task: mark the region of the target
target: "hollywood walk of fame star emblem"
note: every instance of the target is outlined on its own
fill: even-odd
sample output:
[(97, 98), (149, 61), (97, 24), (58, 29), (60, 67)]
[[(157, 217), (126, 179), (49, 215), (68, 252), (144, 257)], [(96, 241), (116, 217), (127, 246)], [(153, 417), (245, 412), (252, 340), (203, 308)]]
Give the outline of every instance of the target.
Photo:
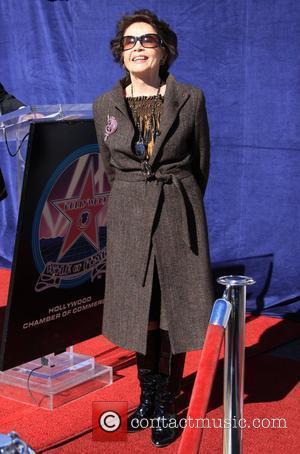
[(83, 183), (80, 195), (77, 197), (61, 200), (52, 200), (51, 202), (55, 208), (59, 210), (69, 222), (68, 229), (65, 235), (58, 259), (62, 258), (81, 236), (85, 237), (88, 242), (99, 252), (98, 221), (98, 216), (104, 205), (108, 194), (95, 194), (94, 174), (92, 164), (89, 167)]

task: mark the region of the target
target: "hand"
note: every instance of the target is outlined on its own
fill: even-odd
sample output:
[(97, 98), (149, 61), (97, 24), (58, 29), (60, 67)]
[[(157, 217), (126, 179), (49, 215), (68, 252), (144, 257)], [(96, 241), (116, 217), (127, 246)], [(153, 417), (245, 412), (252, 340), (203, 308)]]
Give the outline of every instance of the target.
[(37, 119), (43, 118), (46, 116), (40, 113), (36, 112), (37, 113), (32, 113), (21, 116), (20, 117), (20, 122), (22, 122)]

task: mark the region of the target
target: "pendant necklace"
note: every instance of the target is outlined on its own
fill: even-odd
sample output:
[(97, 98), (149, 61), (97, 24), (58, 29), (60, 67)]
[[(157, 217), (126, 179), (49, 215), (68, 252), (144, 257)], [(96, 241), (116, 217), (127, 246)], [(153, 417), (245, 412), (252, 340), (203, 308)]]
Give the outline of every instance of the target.
[[(137, 120), (137, 126), (139, 134), (138, 140), (134, 143), (134, 151), (137, 157), (148, 159), (147, 154), (147, 146), (148, 144), (143, 137), (142, 132), (142, 127), (140, 123), (140, 119), (138, 117)], [(154, 116), (157, 104), (157, 101), (159, 97), (161, 86), (161, 80), (155, 97), (155, 98), (152, 109), (151, 117), (154, 124), (154, 130), (155, 128), (154, 135), (158, 135), (158, 131), (156, 129), (156, 122)], [(133, 84), (131, 84), (131, 97), (134, 98), (133, 93)]]

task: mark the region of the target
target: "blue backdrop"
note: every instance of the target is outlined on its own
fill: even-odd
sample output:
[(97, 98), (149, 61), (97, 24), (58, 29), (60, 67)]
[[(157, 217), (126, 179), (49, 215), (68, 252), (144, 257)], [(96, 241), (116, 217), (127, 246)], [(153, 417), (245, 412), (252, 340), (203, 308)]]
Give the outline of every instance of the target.
[[(179, 37), (179, 57), (171, 70), (177, 79), (201, 87), (206, 95), (212, 142), (211, 173), (206, 196), (206, 203), (212, 259), (217, 274), (229, 271), (247, 273), (257, 279), (257, 284), (249, 292), (249, 309), (273, 315), (295, 316), (300, 306), (300, 251), (299, 230), (300, 222), (299, 199), (300, 177), (300, 87), (299, 82), (300, 60), (300, 2), (295, 0), (174, 0), (167, 2), (156, 0), (139, 1), (89, 0), (0, 0), (0, 82), (26, 104), (89, 103), (99, 94), (112, 87), (123, 72), (113, 61), (109, 49), (109, 41), (114, 35), (116, 22), (122, 14), (145, 6), (153, 10), (171, 25)], [(0, 266), (10, 265), (16, 209), (12, 206), (11, 197), (0, 204)], [(15, 186), (14, 173), (15, 161), (9, 161), (2, 146), (0, 154), (0, 164), (10, 185)]]

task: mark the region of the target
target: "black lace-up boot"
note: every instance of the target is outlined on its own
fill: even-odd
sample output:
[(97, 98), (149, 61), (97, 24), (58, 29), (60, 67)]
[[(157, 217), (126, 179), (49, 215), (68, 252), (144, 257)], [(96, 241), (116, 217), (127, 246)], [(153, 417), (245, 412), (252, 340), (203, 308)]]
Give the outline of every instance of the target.
[(178, 435), (177, 420), (175, 404), (175, 398), (180, 393), (185, 357), (185, 353), (176, 354), (172, 354), (169, 340), (168, 331), (161, 331), (161, 344), (159, 370), (156, 380), (156, 385), (155, 408), (153, 417), (152, 442), (156, 447), (163, 447), (168, 445), (176, 439)]
[(153, 415), (155, 404), (156, 382), (159, 360), (159, 350), (160, 340), (159, 329), (148, 331), (146, 356), (140, 353), (136, 353), (138, 374), (141, 390), (140, 403), (134, 413), (128, 417), (127, 424), (127, 432), (135, 432), (146, 428), (145, 421), (140, 422), (143, 419), (149, 420)]

